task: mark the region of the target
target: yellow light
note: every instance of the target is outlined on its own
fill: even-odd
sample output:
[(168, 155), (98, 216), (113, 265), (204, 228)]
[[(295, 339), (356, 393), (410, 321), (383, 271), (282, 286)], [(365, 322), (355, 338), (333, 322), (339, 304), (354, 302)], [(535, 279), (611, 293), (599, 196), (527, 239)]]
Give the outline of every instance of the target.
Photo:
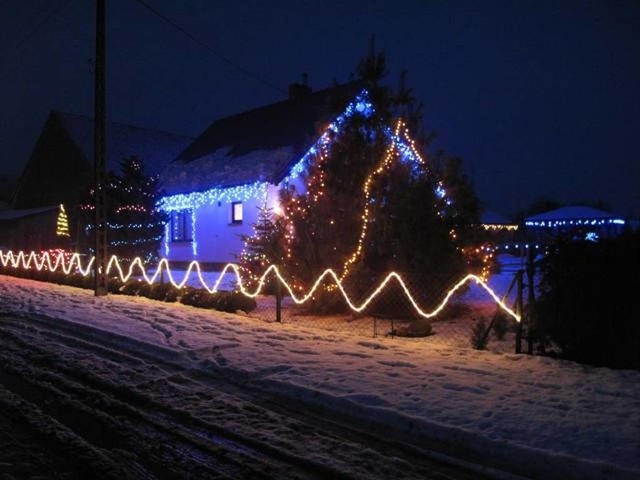
[[(392, 281), (397, 282), (418, 315), (428, 319), (434, 317), (443, 310), (453, 295), (466, 283), (474, 282), (485, 290), (498, 306), (517, 321), (520, 321), (520, 316), (506, 305), (490, 287), (478, 275), (468, 274), (450, 288), (441, 303), (431, 313), (422, 310), (411, 294), (401, 276), (395, 272), (390, 272), (367, 299), (358, 305), (353, 302), (345, 290), (340, 279), (332, 269), (326, 269), (317, 279), (309, 291), (305, 295), (296, 296), (294, 291), (275, 265), (270, 265), (260, 277), (256, 288), (253, 292), (244, 287), (240, 266), (229, 263), (222, 269), (212, 287), (209, 287), (204, 279), (199, 262), (194, 260), (189, 265), (181, 281), (176, 281), (166, 258), (161, 259), (153, 275), (149, 276), (140, 257), (136, 257), (130, 265), (126, 274), (124, 272), (115, 254), (110, 259), (107, 265), (107, 275), (115, 268), (122, 283), (128, 281), (137, 268), (147, 284), (154, 284), (165, 269), (171, 285), (182, 289), (194, 269), (201, 286), (211, 293), (217, 292), (224, 275), (231, 270), (235, 275), (238, 287), (241, 293), (248, 297), (254, 298), (260, 294), (266, 284), (266, 278), (270, 275), (276, 276), (296, 304), (302, 304), (311, 299), (324, 280), (329, 278), (342, 295), (349, 308), (355, 312), (362, 312), (386, 287)], [(76, 253), (70, 255), (69, 260), (65, 260), (65, 252), (58, 252), (53, 262), (49, 251), (37, 254), (33, 251), (27, 254), (21, 251), (16, 254), (12, 251), (4, 252), (0, 249), (0, 263), (5, 267), (29, 269), (33, 266), (39, 271), (46, 267), (52, 272), (60, 268), (66, 274), (70, 274), (74, 269), (85, 277), (91, 273), (95, 257), (91, 257), (85, 268), (82, 267), (80, 254)]]
[(70, 236), (68, 224), (68, 218), (63, 204), (59, 204), (59, 212), (57, 217), (56, 230), (56, 236), (64, 236), (68, 237)]

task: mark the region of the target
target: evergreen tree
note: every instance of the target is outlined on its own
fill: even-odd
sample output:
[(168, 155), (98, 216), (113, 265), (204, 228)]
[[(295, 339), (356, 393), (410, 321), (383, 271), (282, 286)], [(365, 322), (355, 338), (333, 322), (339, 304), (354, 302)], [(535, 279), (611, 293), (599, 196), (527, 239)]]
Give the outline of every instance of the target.
[[(146, 262), (152, 263), (158, 260), (158, 254), (164, 231), (164, 225), (167, 220), (166, 215), (155, 208), (156, 203), (159, 199), (158, 177), (145, 174), (143, 164), (136, 156), (130, 156), (121, 161), (119, 174), (109, 172), (106, 184), (107, 208), (107, 239), (109, 256), (115, 255), (122, 261), (130, 261), (139, 256)], [(85, 226), (86, 240), (89, 247), (89, 251), (93, 251), (94, 218), (94, 208), (93, 189), (91, 189), (80, 208)]]
[[(245, 245), (238, 259), (243, 273), (243, 280), (249, 287), (255, 287), (259, 279), (271, 264), (281, 265), (284, 259), (283, 238), (285, 225), (283, 219), (273, 213), (273, 209), (264, 205), (258, 208), (258, 217), (256, 223), (252, 225), (253, 229), (252, 235), (240, 235)], [(272, 286), (272, 281), (267, 284)]]
[[(409, 124), (418, 125), (420, 108), (402, 80), (398, 93), (379, 84), (386, 71), (385, 56), (372, 51), (358, 66), (359, 79), (366, 85), (375, 110), (369, 115), (354, 115), (348, 118), (339, 131), (333, 132), (326, 149), (320, 151), (306, 173), (306, 193), (299, 193), (290, 187), (281, 190), (281, 200), (288, 223), (286, 234), (286, 260), (289, 276), (293, 277), (298, 288), (306, 290), (325, 268), (333, 268), (345, 279), (351, 292), (359, 294), (391, 270), (420, 275), (419, 281), (433, 280), (436, 275), (446, 283), (468, 269), (459, 238), (467, 237), (471, 230), (468, 225), (473, 222), (478, 223), (479, 204), (470, 184), (462, 174), (459, 160), (443, 163), (442, 168), (430, 168), (415, 150), (409, 155), (390, 139), (396, 116), (409, 115)], [(441, 197), (437, 193), (448, 188), (453, 192), (455, 199), (446, 193)], [(394, 135), (403, 136), (405, 128), (399, 128)], [(412, 142), (405, 136), (404, 145)]]
[(166, 215), (156, 209), (155, 205), (159, 199), (158, 176), (149, 176), (145, 174), (143, 164), (137, 157), (131, 156), (126, 158), (121, 162), (119, 175), (111, 175), (107, 190), (108, 220), (109, 228), (107, 233), (110, 253), (116, 255), (120, 258), (130, 260), (138, 256), (147, 262), (152, 262), (157, 260), (166, 220)]

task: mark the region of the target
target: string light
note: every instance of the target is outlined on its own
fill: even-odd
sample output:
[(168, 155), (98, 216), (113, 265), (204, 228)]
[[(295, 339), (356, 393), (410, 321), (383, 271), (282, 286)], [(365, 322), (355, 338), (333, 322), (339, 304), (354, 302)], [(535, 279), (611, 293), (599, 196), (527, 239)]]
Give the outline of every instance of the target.
[(498, 230), (517, 231), (518, 229), (518, 225), (514, 224), (482, 224), (482, 227), (486, 230), (492, 231), (494, 230)]
[(557, 227), (570, 225), (597, 226), (614, 224), (615, 225), (625, 225), (625, 220), (617, 218), (611, 218), (609, 219), (586, 219), (576, 220), (532, 221), (526, 221), (524, 225), (531, 227)]
[(56, 235), (59, 236), (70, 237), (68, 221), (68, 218), (63, 204), (59, 204), (59, 212), (57, 217), (56, 228)]
[[(366, 237), (370, 214), (369, 206), (371, 201), (371, 189), (374, 179), (384, 171), (388, 169), (393, 158), (397, 158), (393, 153), (398, 153), (400, 158), (404, 161), (410, 161), (424, 165), (424, 161), (416, 149), (414, 142), (410, 137), (405, 125), (402, 120), (398, 120), (392, 135), (390, 135), (391, 141), (381, 162), (374, 170), (370, 172), (365, 181), (363, 186), (364, 206), (363, 212), (361, 216), (362, 221), (359, 238), (354, 252), (347, 259), (344, 263), (340, 279), (342, 280), (349, 274), (349, 267), (355, 263), (358, 258), (362, 255), (364, 242)], [(444, 197), (444, 189), (441, 189), (442, 195)], [(403, 137), (399, 136), (402, 131)]]
[[(258, 181), (250, 184), (231, 187), (217, 187), (201, 192), (194, 192), (186, 194), (180, 194), (165, 196), (157, 204), (158, 209), (169, 212), (180, 210), (193, 209), (207, 205), (212, 205), (220, 201), (246, 201), (252, 198), (261, 199), (265, 197), (269, 183)], [(349, 117), (356, 113), (368, 117), (374, 112), (367, 90), (363, 89), (338, 117), (328, 126), (320, 137), (315, 143), (290, 170), (288, 174), (281, 183), (286, 184), (299, 177), (306, 169), (310, 160), (314, 158), (317, 152), (331, 141), (331, 132), (337, 132)]]
[(246, 201), (252, 198), (261, 198), (266, 194), (269, 183), (265, 182), (253, 182), (255, 183), (231, 187), (219, 187), (200, 192), (196, 192), (166, 196), (160, 199), (157, 206), (159, 210), (167, 212), (194, 209), (203, 206), (215, 204), (220, 201), (228, 202), (235, 201)]
[[(380, 295), (390, 282), (394, 281), (398, 284), (418, 315), (427, 319), (433, 318), (443, 310), (453, 295), (467, 283), (474, 283), (482, 288), (502, 310), (519, 322), (521, 317), (505, 304), (494, 291), (478, 275), (468, 274), (451, 287), (439, 305), (430, 312), (422, 310), (411, 294), (401, 276), (395, 272), (390, 272), (371, 294), (359, 305), (354, 303), (345, 290), (337, 274), (331, 269), (327, 269), (319, 276), (306, 294), (296, 296), (292, 288), (275, 265), (270, 265), (261, 276), (254, 291), (249, 290), (244, 286), (240, 266), (229, 263), (222, 269), (212, 287), (209, 287), (204, 279), (200, 263), (194, 260), (190, 263), (181, 282), (176, 282), (166, 258), (161, 259), (153, 275), (149, 276), (140, 257), (136, 257), (129, 265), (127, 273), (124, 272), (116, 256), (112, 256), (107, 265), (107, 275), (113, 270), (117, 270), (119, 279), (127, 283), (137, 269), (148, 284), (154, 284), (165, 269), (170, 283), (178, 289), (183, 288), (194, 269), (201, 286), (211, 293), (217, 292), (224, 277), (229, 271), (234, 272), (239, 291), (247, 297), (254, 298), (260, 294), (265, 286), (267, 277), (272, 274), (278, 279), (297, 305), (303, 304), (311, 299), (327, 277), (340, 292), (350, 309), (357, 313), (364, 311), (378, 295)], [(84, 269), (78, 252), (70, 255), (60, 251), (54, 255), (55, 261), (52, 261), (50, 251), (37, 254), (33, 251), (27, 254), (21, 251), (16, 254), (12, 251), (4, 252), (0, 249), (0, 263), (5, 267), (29, 269), (33, 267), (40, 271), (46, 268), (51, 271), (56, 271), (59, 267), (68, 276), (75, 268), (82, 276), (88, 276), (91, 272), (95, 257), (91, 257)]]

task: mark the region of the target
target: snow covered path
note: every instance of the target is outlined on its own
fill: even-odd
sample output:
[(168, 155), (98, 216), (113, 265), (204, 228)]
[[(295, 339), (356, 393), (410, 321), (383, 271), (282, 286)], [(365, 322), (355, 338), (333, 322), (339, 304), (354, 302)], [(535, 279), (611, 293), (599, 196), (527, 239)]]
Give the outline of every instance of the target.
[(418, 446), (430, 440), (440, 442), (453, 452), (465, 452), (469, 459), (535, 478), (640, 478), (640, 372), (596, 368), (545, 358), (493, 353), (429, 344), (419, 339), (369, 338), (294, 326), (265, 323), (241, 316), (200, 310), (178, 304), (164, 304), (141, 298), (112, 296), (96, 299), (89, 291), (0, 276), (0, 313), (28, 317), (40, 314), (113, 332), (173, 351), (190, 370), (214, 373), (296, 402), (303, 402), (404, 434)]

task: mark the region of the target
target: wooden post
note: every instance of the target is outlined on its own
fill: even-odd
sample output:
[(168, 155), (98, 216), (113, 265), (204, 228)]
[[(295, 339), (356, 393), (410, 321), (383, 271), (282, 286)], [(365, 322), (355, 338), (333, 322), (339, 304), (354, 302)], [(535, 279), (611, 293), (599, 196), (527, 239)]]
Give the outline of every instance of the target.
[(534, 258), (534, 252), (533, 248), (529, 248), (528, 253), (526, 270), (528, 290), (527, 313), (527, 353), (531, 355), (533, 352), (533, 347), (535, 315), (535, 294), (534, 275), (535, 271)]
[(282, 323), (281, 309), (282, 297), (282, 291), (280, 279), (276, 276), (276, 319), (277, 323)]
[(521, 346), (523, 325), (522, 327), (523, 317), (523, 270), (519, 270), (516, 275), (517, 275), (517, 297), (516, 304), (517, 312), (520, 316), (520, 321), (517, 326), (516, 334), (515, 353), (518, 354), (522, 353), (522, 348)]
[(105, 296), (108, 292), (107, 262), (106, 215), (106, 175), (105, 144), (105, 50), (105, 0), (96, 0), (96, 48), (94, 90), (94, 178), (95, 222), (94, 227), (95, 235), (94, 288), (95, 296)]

